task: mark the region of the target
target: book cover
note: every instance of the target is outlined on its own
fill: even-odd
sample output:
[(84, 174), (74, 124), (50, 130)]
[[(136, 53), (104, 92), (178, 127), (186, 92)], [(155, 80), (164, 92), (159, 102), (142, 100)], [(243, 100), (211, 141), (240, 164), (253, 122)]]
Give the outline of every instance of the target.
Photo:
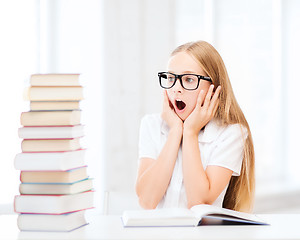
[(19, 195), (15, 196), (14, 206), (15, 212), (20, 213), (27, 213), (48, 214), (62, 214), (67, 213), (93, 208), (93, 201), (94, 191), (88, 191), (88, 192), (66, 195)]
[(18, 129), (18, 134), (20, 138), (27, 139), (52, 139), (63, 138), (61, 139), (68, 138), (74, 138), (83, 137), (84, 135), (84, 126), (80, 124), (79, 125), (71, 126), (46, 126), (48, 127), (42, 126), (34, 126), (28, 127), (30, 126), (23, 127)]
[(80, 76), (80, 74), (32, 74), (30, 78), (30, 82), (31, 86), (80, 86), (79, 80)]
[(18, 228), (22, 231), (46, 231), (67, 232), (72, 231), (80, 227), (84, 226), (88, 224), (85, 217), (85, 210), (69, 213), (57, 215), (41, 214), (19, 214), (17, 221)]
[(20, 181), (23, 183), (71, 183), (79, 181), (88, 178), (87, 170), (87, 166), (82, 166), (82, 167), (71, 169), (69, 169), (65, 171), (21, 171), (20, 176)]
[(80, 110), (80, 101), (30, 101), (30, 110), (33, 111), (40, 111), (44, 110), (44, 111), (67, 110)]
[(58, 86), (60, 87), (52, 86), (32, 86), (25, 90), (25, 91), (24, 95), (26, 100), (35, 101), (79, 101), (84, 99), (83, 94), (83, 87), (81, 86)]
[(81, 120), (81, 111), (77, 110), (72, 110), (74, 111), (35, 111), (25, 112), (21, 113), (20, 123), (24, 126), (52, 126), (59, 125), (57, 126), (68, 125), (66, 126), (75, 125), (79, 125)]
[(19, 187), (19, 190), (20, 194), (27, 194), (34, 195), (32, 194), (43, 195), (55, 195), (70, 194), (74, 194), (89, 191), (93, 189), (92, 179), (85, 179), (70, 183), (21, 183)]
[(80, 149), (75, 151), (55, 152), (44, 152), (40, 153), (38, 152), (18, 153), (14, 160), (15, 169), (23, 171), (64, 171), (70, 169), (77, 168), (85, 165), (84, 159), (86, 150), (84, 149)]
[(22, 153), (23, 152), (48, 152), (67, 151), (71, 151), (81, 149), (80, 140), (80, 138), (73, 138), (71, 139), (24, 139), (21, 144)]

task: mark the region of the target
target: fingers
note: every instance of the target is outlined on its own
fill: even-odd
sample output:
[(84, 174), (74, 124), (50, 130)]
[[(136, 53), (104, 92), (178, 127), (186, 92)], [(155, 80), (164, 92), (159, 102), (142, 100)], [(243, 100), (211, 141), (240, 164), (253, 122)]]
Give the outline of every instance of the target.
[(212, 118), (213, 117), (214, 117), (219, 105), (220, 100), (219, 97), (220, 92), (221, 88), (219, 85), (215, 92), (211, 100), (211, 102), (208, 110), (210, 113)]
[(211, 104), (214, 105), (215, 105), (215, 102), (218, 101), (220, 92), (221, 90), (221, 86), (218, 86), (214, 94), (213, 93), (213, 97), (211, 99)]
[(215, 116), (215, 114), (217, 110), (219, 105), (219, 101), (221, 100), (217, 99), (216, 104), (215, 104), (212, 112), (212, 116)]
[(168, 99), (169, 100), (167, 95), (167, 91), (165, 89), (163, 94), (164, 96), (164, 104), (168, 103)]
[(221, 86), (218, 86), (215, 92), (213, 92), (214, 86), (215, 85), (211, 85), (208, 90), (205, 97), (204, 92), (205, 91), (201, 90), (198, 97), (197, 102), (198, 107), (201, 107), (213, 113), (215, 112), (219, 103), (219, 95), (221, 90)]
[(214, 87), (214, 85), (211, 85), (208, 90), (207, 95), (206, 93), (205, 99), (203, 105), (203, 107), (208, 108), (210, 105), (210, 103), (212, 99), (212, 95)]
[(164, 99), (163, 103), (164, 107), (168, 108), (166, 107), (168, 107), (172, 109), (174, 109), (174, 108), (171, 102), (170, 101), (166, 90), (164, 90)]
[(204, 94), (204, 90), (201, 90), (198, 96), (197, 101), (197, 106), (201, 107), (205, 96)]

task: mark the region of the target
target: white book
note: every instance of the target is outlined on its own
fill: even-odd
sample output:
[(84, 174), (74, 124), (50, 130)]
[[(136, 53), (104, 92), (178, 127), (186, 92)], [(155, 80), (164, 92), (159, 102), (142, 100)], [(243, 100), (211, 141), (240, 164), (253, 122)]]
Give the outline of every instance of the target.
[(17, 170), (28, 171), (63, 171), (79, 167), (84, 165), (84, 159), (86, 150), (84, 149), (74, 151), (58, 152), (46, 152), (38, 153), (40, 152), (30, 153), (18, 153), (14, 160), (14, 165)]
[(47, 214), (61, 214), (83, 210), (93, 208), (93, 199), (94, 193), (91, 191), (86, 192), (68, 195), (19, 195), (15, 196), (14, 206), (15, 212), (20, 213), (26, 213)]
[(20, 179), (22, 183), (71, 183), (79, 181), (88, 178), (87, 170), (87, 166), (82, 166), (82, 167), (70, 169), (65, 171), (21, 171), (20, 175)]
[(80, 74), (32, 74), (30, 78), (30, 82), (31, 86), (79, 86), (80, 84)]
[(83, 137), (84, 135), (84, 129), (83, 125), (77, 125), (73, 126), (49, 126), (45, 127), (45, 126), (24, 127), (18, 129), (18, 134), (20, 138), (27, 139), (52, 139), (63, 138), (76, 138)]
[(30, 194), (49, 195), (54, 194), (52, 195), (69, 194), (73, 194), (87, 191), (92, 190), (93, 186), (92, 181), (92, 179), (85, 179), (76, 182), (70, 183), (21, 183), (19, 187), (19, 190), (20, 194)]
[(30, 101), (30, 110), (33, 111), (46, 111), (65, 110), (79, 110), (80, 108), (80, 101)]
[(80, 140), (80, 138), (74, 138), (70, 139), (25, 139), (21, 142), (21, 146), (22, 152), (54, 152), (71, 151), (81, 149)]
[(263, 220), (253, 214), (235, 211), (223, 208), (210, 205), (201, 204), (195, 206), (190, 209), (180, 208), (159, 209), (149, 210), (128, 210), (123, 212), (122, 219), (124, 227), (133, 227), (166, 226), (170, 227), (173, 226), (197, 226), (203, 222), (217, 224), (239, 223), (240, 224), (257, 224), (261, 225), (268, 224)]
[(84, 210), (80, 211), (58, 215), (40, 214), (19, 214), (17, 221), (18, 228), (22, 231), (44, 231), (67, 232), (72, 231), (88, 224), (85, 217), (85, 211)]
[(33, 111), (25, 112), (21, 113), (20, 121), (21, 125), (26, 126), (52, 126), (57, 125), (55, 126), (68, 125), (76, 125), (80, 124), (81, 116), (81, 111), (79, 110), (74, 110), (70, 111)]
[(83, 87), (81, 86), (30, 86), (29, 88), (25, 89), (24, 94), (24, 96), (26, 100), (35, 101), (79, 101), (84, 99), (83, 94)]

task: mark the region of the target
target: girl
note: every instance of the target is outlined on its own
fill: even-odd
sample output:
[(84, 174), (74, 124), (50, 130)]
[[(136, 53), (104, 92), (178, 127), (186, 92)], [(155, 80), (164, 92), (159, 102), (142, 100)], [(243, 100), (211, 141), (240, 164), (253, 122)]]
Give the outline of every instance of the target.
[(239, 211), (251, 211), (254, 194), (254, 152), (253, 143), (249, 126), (235, 98), (225, 66), (221, 57), (214, 47), (205, 41), (198, 41), (185, 44), (180, 46), (173, 51), (169, 60), (167, 72), (158, 73), (160, 86), (165, 89), (162, 115), (147, 115), (142, 120), (140, 130), (139, 155), (139, 166), (136, 186), (136, 190), (141, 207), (148, 209), (171, 207), (179, 207), (190, 208), (195, 205), (202, 204), (210, 204)]

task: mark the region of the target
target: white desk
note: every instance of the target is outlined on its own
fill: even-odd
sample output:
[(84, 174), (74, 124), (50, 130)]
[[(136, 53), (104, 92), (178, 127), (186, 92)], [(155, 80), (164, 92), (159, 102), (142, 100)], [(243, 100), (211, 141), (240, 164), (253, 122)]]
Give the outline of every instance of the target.
[(17, 215), (0, 215), (0, 239), (74, 239), (140, 239), (199, 239), (285, 239), (300, 239), (300, 214), (271, 214), (269, 215), (259, 215), (271, 224), (270, 226), (207, 226), (193, 227), (171, 227), (167, 228), (163, 227), (153, 228), (123, 228), (120, 218), (120, 216), (103, 216), (97, 215), (88, 217), (90, 224), (84, 227), (69, 233), (64, 233), (26, 232), (20, 232), (17, 227), (16, 223)]

